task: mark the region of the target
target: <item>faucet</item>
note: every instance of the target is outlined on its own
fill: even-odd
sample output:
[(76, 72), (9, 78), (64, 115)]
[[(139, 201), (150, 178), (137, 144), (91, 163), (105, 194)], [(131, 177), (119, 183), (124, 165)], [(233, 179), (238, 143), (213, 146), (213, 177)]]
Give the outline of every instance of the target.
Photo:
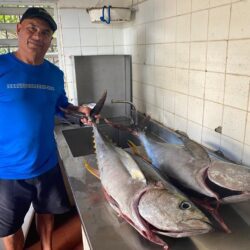
[(132, 102), (124, 100), (116, 100), (112, 99), (111, 102), (112, 103), (121, 103), (130, 104), (131, 106), (132, 113), (134, 117), (132, 119), (134, 126), (138, 126), (138, 116), (137, 111), (135, 106)]

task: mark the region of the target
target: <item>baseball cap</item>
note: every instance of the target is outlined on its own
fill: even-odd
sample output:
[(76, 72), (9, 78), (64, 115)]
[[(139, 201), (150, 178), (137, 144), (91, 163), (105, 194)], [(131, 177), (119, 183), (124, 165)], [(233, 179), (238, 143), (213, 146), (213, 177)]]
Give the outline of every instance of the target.
[(31, 7), (26, 10), (22, 16), (21, 20), (20, 18), (20, 24), (24, 19), (35, 18), (40, 18), (44, 20), (48, 23), (50, 27), (53, 31), (53, 32), (57, 29), (57, 25), (52, 17), (44, 8), (38, 7)]

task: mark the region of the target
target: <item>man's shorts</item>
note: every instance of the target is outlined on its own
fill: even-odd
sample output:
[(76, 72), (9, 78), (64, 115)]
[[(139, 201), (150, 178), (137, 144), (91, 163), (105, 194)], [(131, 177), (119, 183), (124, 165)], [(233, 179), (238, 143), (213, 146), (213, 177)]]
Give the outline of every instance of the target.
[(68, 198), (64, 184), (59, 165), (43, 174), (35, 178), (20, 180), (0, 180), (0, 237), (4, 237), (12, 234), (18, 231), (21, 227), (24, 221), (24, 218), (29, 209), (31, 202), (36, 213), (45, 214), (59, 214), (67, 212), (70, 208), (70, 204)]

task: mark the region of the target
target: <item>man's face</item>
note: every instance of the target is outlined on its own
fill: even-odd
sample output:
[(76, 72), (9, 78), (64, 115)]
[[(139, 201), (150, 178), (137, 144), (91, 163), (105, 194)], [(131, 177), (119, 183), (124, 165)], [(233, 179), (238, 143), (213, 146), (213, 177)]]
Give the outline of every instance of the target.
[(19, 43), (19, 47), (20, 49), (28, 52), (29, 51), (35, 52), (41, 55), (45, 55), (51, 43), (53, 32), (47, 22), (41, 19), (37, 18), (33, 18), (31, 19), (26, 19), (17, 25), (17, 31)]

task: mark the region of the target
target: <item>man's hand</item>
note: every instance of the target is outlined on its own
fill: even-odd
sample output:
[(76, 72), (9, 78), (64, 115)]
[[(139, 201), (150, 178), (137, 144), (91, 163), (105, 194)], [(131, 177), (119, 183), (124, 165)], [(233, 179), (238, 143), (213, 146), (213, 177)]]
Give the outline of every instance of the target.
[(78, 112), (80, 112), (84, 114), (85, 116), (86, 114), (86, 119), (85, 117), (81, 119), (81, 122), (85, 125), (92, 125), (92, 120), (91, 122), (90, 114), (91, 108), (90, 108), (87, 106), (79, 106), (78, 108)]
[[(66, 109), (60, 109), (67, 114), (78, 117), (80, 122), (85, 125), (92, 125), (91, 117), (90, 116), (91, 108), (87, 106), (76, 106), (72, 104), (69, 104)], [(82, 113), (83, 115), (83, 118), (81, 118), (82, 116), (79, 114)]]

